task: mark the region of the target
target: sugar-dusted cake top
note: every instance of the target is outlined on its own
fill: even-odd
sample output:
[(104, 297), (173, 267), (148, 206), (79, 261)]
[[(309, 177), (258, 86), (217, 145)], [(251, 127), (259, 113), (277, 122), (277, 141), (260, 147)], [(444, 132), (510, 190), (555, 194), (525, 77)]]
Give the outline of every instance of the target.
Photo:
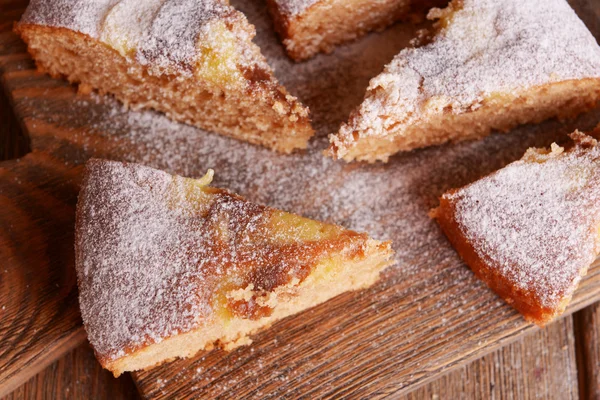
[(594, 260), (600, 249), (599, 237), (600, 219), (600, 146), (594, 139), (577, 132), (571, 136), (576, 142), (575, 147), (565, 152), (559, 147), (553, 144), (553, 151), (546, 153), (531, 148), (521, 160), (513, 163), (495, 173), (444, 197), (454, 204), (456, 222), (481, 259), (520, 289), (528, 291), (544, 307), (556, 307), (565, 296), (571, 295), (580, 279), (580, 275)]
[(210, 180), (208, 176), (199, 181), (175, 176), (140, 165), (91, 159), (88, 163), (77, 207), (76, 260), (82, 317), (91, 343), (101, 360), (115, 360), (149, 344), (157, 343), (170, 336), (189, 331), (212, 318), (228, 315), (251, 319), (269, 316), (273, 310), (267, 305), (260, 305), (256, 299), (229, 299), (227, 294), (237, 290), (250, 290), (257, 296), (265, 295), (282, 286), (302, 282), (319, 262), (336, 253), (349, 258), (363, 256), (368, 236), (335, 226), (324, 224), (255, 204), (228, 192), (206, 186)]
[(322, 0), (274, 0), (278, 7), (279, 11), (283, 14), (294, 17), (299, 15), (303, 13), (313, 5), (317, 3)]
[(354, 119), (339, 132), (351, 142), (353, 132), (359, 131), (364, 135), (386, 135), (389, 124), (407, 126), (431, 114), (458, 113), (478, 109), (486, 97), (505, 94), (514, 95), (534, 87), (561, 81), (600, 77), (600, 48), (589, 31), (565, 0), (459, 0), (455, 0), (446, 10), (432, 9), (429, 18), (441, 18), (439, 30), (431, 42), (421, 47), (406, 49), (399, 53), (380, 75), (371, 80), (366, 98), (359, 110), (360, 117)]
[[(238, 12), (224, 0), (99, 0), (95, 1), (77, 0), (32, 0), (20, 23), (65, 28), (88, 35), (114, 48), (123, 55), (133, 57), (142, 64), (169, 71), (175, 68), (178, 72), (193, 70), (202, 50), (209, 53), (212, 46), (229, 42), (229, 54), (222, 49), (218, 50), (224, 60), (229, 55), (230, 62), (242, 65), (255, 65), (257, 61), (252, 52), (243, 51), (245, 43), (250, 42), (255, 33), (253, 28), (242, 14)], [(261, 68), (269, 70), (264, 60), (259, 60)], [(241, 44), (239, 51), (232, 51), (237, 44)]]

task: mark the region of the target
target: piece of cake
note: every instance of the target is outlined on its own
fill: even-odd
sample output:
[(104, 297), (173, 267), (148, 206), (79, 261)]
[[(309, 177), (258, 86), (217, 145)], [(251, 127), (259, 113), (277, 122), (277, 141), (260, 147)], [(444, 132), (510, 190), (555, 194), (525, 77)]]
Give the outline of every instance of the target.
[(28, 45), (28, 49), (39, 68), (54, 77), (64, 76), (71, 82), (80, 83), (80, 91), (95, 89), (102, 93), (110, 93), (125, 104), (134, 108), (150, 108), (163, 112), (172, 119), (287, 153), (305, 147), (313, 133), (308, 116), (308, 110), (279, 85), (259, 48), (252, 41), (256, 31), (242, 14), (222, 0), (32, 0), (21, 20), (15, 28)]
[(488, 176), (461, 189), (449, 191), (441, 197), (440, 205), (432, 214), (462, 258), (477, 275), (527, 319), (541, 325), (545, 324), (563, 312), (583, 276), (600, 251), (600, 146), (596, 140), (576, 131), (571, 136), (576, 143), (568, 150), (553, 144), (551, 150), (529, 149), (523, 158)]
[(404, 49), (385, 69), (383, 73), (371, 80), (363, 103), (351, 114), (348, 122), (342, 126), (337, 134), (330, 136), (329, 155), (347, 160), (385, 161), (395, 153), (446, 142), (480, 138), (489, 134), (491, 130), (507, 131), (519, 124), (540, 122), (551, 117), (568, 118), (595, 107), (600, 95), (600, 49), (594, 38), (565, 0), (454, 0), (446, 10), (432, 9), (429, 14), (429, 19), (439, 19), (436, 26), (437, 32), (428, 44), (417, 48)]
[(212, 170), (201, 180), (178, 177), (141, 165), (91, 159), (87, 165), (77, 208), (75, 248), (81, 311), (88, 337), (101, 364), (117, 376), (123, 372), (147, 368), (176, 357), (189, 357), (201, 350), (217, 346), (230, 349), (250, 342), (248, 335), (282, 318), (321, 303), (343, 292), (368, 287), (378, 279), (380, 271), (391, 263), (391, 243), (372, 240), (366, 235), (255, 204), (227, 191), (207, 186), (212, 178)]
[(274, 22), (275, 28), (281, 38), (289, 56), (297, 61), (308, 59), (320, 52), (330, 53), (336, 45), (354, 40), (370, 31), (383, 29), (396, 21), (405, 20), (414, 15), (423, 15), (430, 7), (446, 5), (448, 0), (292, 0), (266, 0)]

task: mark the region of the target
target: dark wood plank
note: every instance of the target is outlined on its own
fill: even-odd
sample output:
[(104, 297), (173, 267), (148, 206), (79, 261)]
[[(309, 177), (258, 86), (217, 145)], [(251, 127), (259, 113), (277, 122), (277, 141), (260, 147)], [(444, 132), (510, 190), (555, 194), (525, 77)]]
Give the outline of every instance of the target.
[(13, 111), (4, 92), (0, 89), (0, 161), (21, 157), (29, 151), (28, 140), (22, 134)]
[[(0, 161), (10, 159), (21, 157), (29, 151), (29, 143), (27, 139), (20, 128), (12, 106), (4, 90), (4, 84), (0, 89)], [(2, 0), (0, 3), (0, 32), (5, 31), (13, 22), (20, 14), (25, 2), (21, 0)]]
[[(81, 342), (84, 337), (78, 313), (72, 257), (73, 214), (82, 164), (92, 156), (141, 162), (188, 176), (201, 176), (209, 166), (217, 170), (217, 184), (238, 192), (254, 200), (317, 218), (376, 230), (396, 243), (400, 264), (386, 271), (380, 283), (368, 291), (345, 294), (321, 306), (284, 320), (254, 337), (255, 343), (228, 354), (218, 351), (201, 354), (194, 360), (180, 360), (156, 369), (135, 374), (140, 390), (148, 398), (171, 398), (191, 394), (213, 397), (279, 397), (287, 395), (328, 398), (349, 396), (378, 398), (402, 393), (439, 376), (450, 369), (477, 358), (535, 329), (493, 294), (470, 273), (426, 215), (444, 189), (464, 184), (521, 156), (527, 147), (547, 145), (577, 127), (587, 130), (600, 120), (600, 109), (568, 124), (549, 122), (537, 128), (525, 127), (505, 136), (495, 135), (481, 142), (435, 148), (400, 156), (385, 166), (345, 165), (326, 161), (319, 155), (324, 141), (318, 138), (309, 152), (288, 157), (169, 122), (154, 113), (127, 113), (108, 98), (77, 96), (74, 87), (36, 72), (19, 39), (11, 31), (0, 31), (0, 72), (18, 119), (31, 141), (32, 152), (18, 161), (4, 162), (0, 167), (0, 223), (8, 228), (0, 233), (0, 261), (5, 272), (0, 278), (0, 301), (6, 305), (0, 324), (0, 390), (6, 391)], [(262, 3), (236, 0), (259, 30), (259, 41), (287, 87), (311, 107), (320, 138), (335, 129), (361, 97), (368, 80), (415, 34), (402, 26), (368, 37), (331, 56), (321, 56), (307, 64), (293, 65), (286, 59), (272, 31)], [(354, 204), (331, 204), (332, 193), (344, 193), (345, 184), (357, 180), (365, 191), (386, 195), (391, 189), (406, 202)], [(578, 290), (568, 314), (600, 299), (600, 264), (596, 263)], [(365, 208), (374, 213), (358, 219)]]
[[(73, 207), (77, 194), (77, 171), (54, 162), (46, 156), (29, 155), (21, 159), (0, 164), (0, 226), (4, 227), (0, 240), (0, 395), (8, 393), (71, 349), (85, 340), (77, 305), (77, 294), (72, 264)], [(3, 0), (0, 5), (0, 69), (4, 72), (7, 65), (18, 68), (23, 60), (30, 66), (23, 44), (10, 32), (14, 20), (19, 18), (27, 2), (20, 0)], [(0, 139), (2, 146), (0, 156), (5, 159), (21, 156), (29, 150), (28, 139), (20, 128), (22, 118), (12, 106), (12, 93), (6, 98), (4, 85), (1, 92), (0, 113), (1, 120)], [(1, 74), (1, 81), (6, 85), (6, 74)]]
[(62, 399), (67, 400), (73, 399), (120, 400), (139, 398), (134, 384), (129, 375), (124, 375), (117, 379), (113, 377), (111, 373), (101, 368), (88, 344), (85, 344), (68, 353), (41, 372), (36, 375), (9, 395), (2, 399), (4, 400)]
[(77, 305), (76, 282), (73, 265), (73, 235), (74, 213), (73, 207), (77, 194), (78, 171), (72, 169), (66, 170), (48, 158), (29, 155), (17, 161), (4, 162), (0, 170), (0, 223), (4, 231), (0, 238), (0, 328), (0, 395), (7, 393), (60, 356), (85, 340)]
[(600, 303), (595, 304), (582, 310), (575, 315), (575, 321), (578, 344), (579, 367), (580, 379), (580, 398), (587, 400), (595, 400), (600, 399)]
[(575, 336), (573, 332), (573, 322), (571, 316), (550, 325), (546, 328), (520, 338), (513, 343), (465, 366), (459, 368), (427, 385), (399, 398), (399, 400), (464, 399), (563, 399), (578, 400), (577, 366), (575, 352)]

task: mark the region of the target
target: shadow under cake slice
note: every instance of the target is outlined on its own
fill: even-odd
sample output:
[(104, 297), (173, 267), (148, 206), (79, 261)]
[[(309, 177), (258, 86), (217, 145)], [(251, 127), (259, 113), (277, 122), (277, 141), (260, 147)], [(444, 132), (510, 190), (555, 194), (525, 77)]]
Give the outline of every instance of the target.
[(330, 136), (329, 156), (345, 160), (384, 161), (397, 152), (454, 141), (481, 138), (493, 130), (506, 131), (520, 124), (540, 122), (551, 117), (568, 118), (595, 107), (600, 97), (600, 48), (595, 39), (565, 0), (454, 0), (446, 10), (433, 9), (429, 14), (429, 19), (437, 19), (437, 32), (429, 43), (421, 47), (406, 49), (399, 53), (380, 75), (371, 80), (363, 102), (350, 116), (348, 122), (342, 125), (338, 133)]
[(232, 193), (208, 186), (212, 178), (212, 171), (200, 180), (184, 178), (139, 165), (92, 159), (87, 165), (77, 208), (76, 231), (76, 264), (82, 317), (90, 341), (101, 364), (117, 376), (123, 372), (147, 368), (176, 357), (191, 357), (199, 351), (217, 346), (230, 349), (250, 342), (248, 336), (280, 319), (321, 303), (343, 292), (368, 287), (378, 279), (380, 271), (391, 264), (392, 251), (389, 242), (377, 242), (366, 235), (252, 203)]
[(458, 253), (476, 274), (528, 320), (543, 325), (563, 313), (580, 281), (600, 252), (600, 146), (596, 140), (576, 131), (571, 136), (575, 144), (568, 150), (553, 144), (552, 149), (529, 149), (523, 158), (490, 175), (463, 188), (449, 191), (440, 198), (440, 206), (431, 213)]
[(259, 48), (252, 41), (256, 31), (242, 14), (222, 0), (101, 0), (92, 2), (83, 0), (32, 0), (21, 20), (15, 28), (28, 45), (28, 49), (40, 69), (55, 77), (65, 77), (71, 82), (80, 83), (80, 90), (96, 89), (103, 93), (109, 93), (132, 108), (151, 108), (163, 112), (173, 119), (286, 153), (307, 147), (307, 141), (313, 134), (306, 107), (279, 85)]

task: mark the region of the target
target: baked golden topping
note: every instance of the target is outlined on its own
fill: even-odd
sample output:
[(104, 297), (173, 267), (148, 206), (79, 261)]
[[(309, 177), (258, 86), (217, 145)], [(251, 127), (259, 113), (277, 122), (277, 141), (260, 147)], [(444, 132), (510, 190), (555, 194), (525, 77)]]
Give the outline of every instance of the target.
[[(88, 162), (77, 210), (76, 256), (82, 314), (89, 339), (103, 365), (116, 373), (151, 366), (167, 358), (189, 355), (218, 343), (222, 346), (234, 345), (251, 332), (282, 317), (319, 303), (343, 291), (368, 286), (376, 280), (380, 270), (389, 264), (390, 252), (389, 243), (374, 242), (366, 235), (254, 204), (224, 190), (209, 187), (212, 171), (202, 181), (179, 177), (139, 165), (97, 160)], [(170, 347), (169, 340), (185, 334), (199, 336), (191, 345)], [(149, 352), (155, 355), (149, 360), (143, 359)]]

